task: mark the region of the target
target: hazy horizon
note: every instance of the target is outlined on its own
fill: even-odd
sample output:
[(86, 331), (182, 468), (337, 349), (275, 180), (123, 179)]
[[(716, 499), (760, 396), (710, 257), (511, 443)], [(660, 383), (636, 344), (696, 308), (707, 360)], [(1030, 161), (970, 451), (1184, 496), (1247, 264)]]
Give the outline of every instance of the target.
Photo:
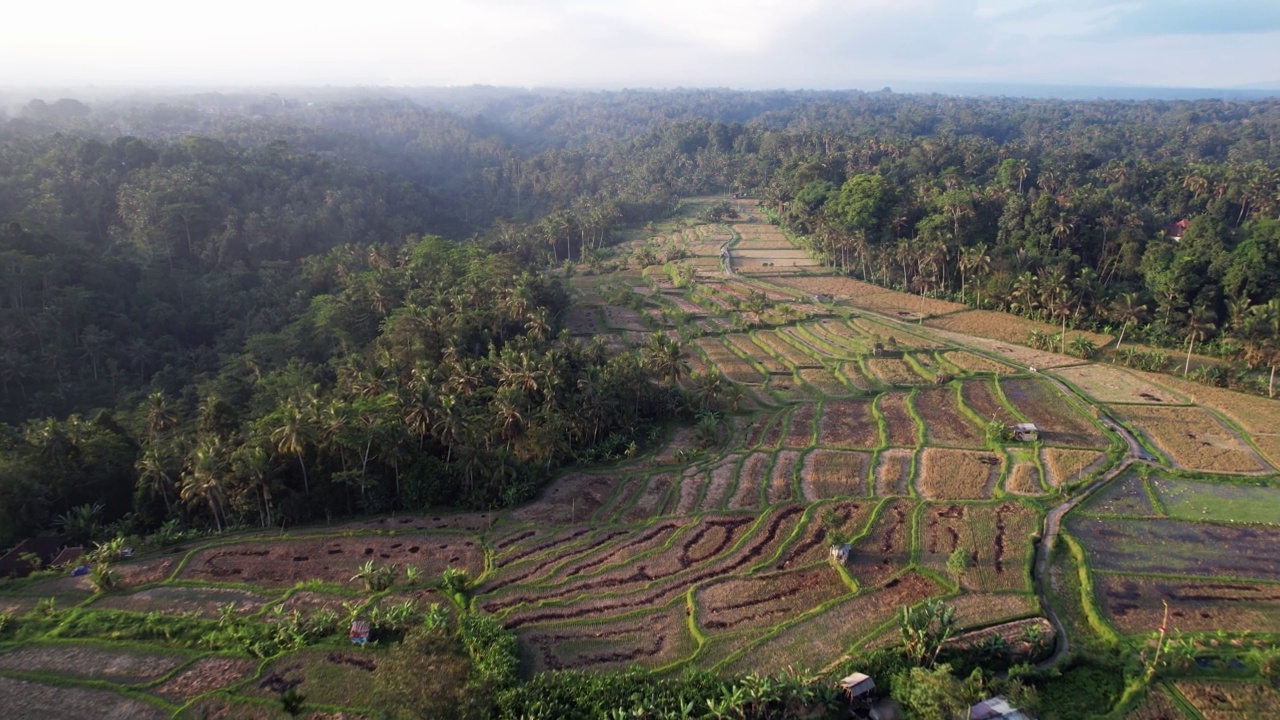
[(1280, 4), (1264, 0), (1076, 0), (1070, 3), (1035, 0), (620, 0), (606, 4), (572, 0), (473, 0), (467, 3), (402, 3), (374, 0), (337, 12), (229, 0), (210, 12), (177, 14), (154, 0), (125, 0), (111, 5), (73, 0), (65, 4), (15, 7), (0, 34), (0, 86), (11, 88), (254, 88), (296, 86), (492, 86), (585, 89), (724, 87), (739, 89), (869, 89), (964, 84), (1231, 89), (1274, 88), (1280, 83)]

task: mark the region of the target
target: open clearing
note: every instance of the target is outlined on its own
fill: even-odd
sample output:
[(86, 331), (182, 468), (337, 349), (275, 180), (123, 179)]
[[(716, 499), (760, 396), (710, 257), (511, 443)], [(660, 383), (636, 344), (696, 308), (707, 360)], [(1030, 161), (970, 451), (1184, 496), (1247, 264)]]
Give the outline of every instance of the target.
[(1167, 516), (1180, 519), (1228, 522), (1260, 523), (1280, 525), (1280, 488), (1267, 486), (1253, 486), (1224, 483), (1207, 483), (1158, 477), (1150, 479), (1150, 484)]

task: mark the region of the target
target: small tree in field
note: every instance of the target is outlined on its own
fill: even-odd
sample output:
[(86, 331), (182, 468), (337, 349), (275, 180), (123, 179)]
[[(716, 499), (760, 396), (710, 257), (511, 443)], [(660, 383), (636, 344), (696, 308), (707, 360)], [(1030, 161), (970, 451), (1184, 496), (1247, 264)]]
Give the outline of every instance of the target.
[(970, 567), (971, 556), (969, 551), (963, 548), (957, 547), (949, 557), (946, 566), (948, 570), (958, 582), (960, 578)]

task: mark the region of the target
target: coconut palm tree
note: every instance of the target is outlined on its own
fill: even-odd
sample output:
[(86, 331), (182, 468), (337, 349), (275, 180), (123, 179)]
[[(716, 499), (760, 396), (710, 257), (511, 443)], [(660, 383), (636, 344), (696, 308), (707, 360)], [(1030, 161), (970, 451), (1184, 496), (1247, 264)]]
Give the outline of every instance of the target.
[(1139, 302), (1139, 294), (1131, 292), (1123, 294), (1111, 304), (1111, 316), (1117, 321), (1122, 323), (1120, 335), (1117, 341), (1116, 350), (1120, 349), (1127, 328), (1131, 325), (1136, 326), (1145, 320), (1148, 306)]
[(301, 470), (304, 483), (304, 494), (309, 495), (309, 483), (304, 456), (308, 446), (313, 440), (314, 430), (298, 402), (290, 402), (277, 410), (273, 416), (275, 425), (271, 432), (271, 438), (275, 442), (279, 452), (294, 455), (297, 459)]
[(1188, 374), (1190, 361), (1197, 338), (1203, 340), (1206, 332), (1217, 329), (1214, 323), (1215, 316), (1209, 309), (1202, 306), (1195, 306), (1188, 315), (1187, 325), (1189, 341), (1188, 351), (1184, 367), (1184, 377)]

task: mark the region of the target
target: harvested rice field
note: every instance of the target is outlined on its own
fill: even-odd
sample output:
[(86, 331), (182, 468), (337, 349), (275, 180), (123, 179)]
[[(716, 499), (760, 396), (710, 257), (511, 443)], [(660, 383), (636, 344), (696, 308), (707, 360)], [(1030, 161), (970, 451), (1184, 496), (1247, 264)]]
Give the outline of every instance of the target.
[(944, 575), (948, 574), (947, 560), (955, 551), (962, 550), (969, 554), (969, 567), (959, 577), (962, 587), (975, 592), (1031, 591), (1028, 567), (1032, 548), (1031, 537), (1039, 526), (1039, 513), (1019, 502), (1002, 502), (997, 504), (981, 504), (933, 503), (923, 507), (919, 527), (920, 564)]
[(878, 357), (873, 357), (865, 360), (865, 365), (871, 377), (886, 387), (921, 385), (932, 382), (919, 374), (914, 369), (906, 360), (900, 358)]
[(958, 351), (949, 351), (942, 354), (943, 359), (963, 372), (975, 374), (985, 374), (1006, 375), (1018, 372), (1018, 368), (1003, 362), (996, 361), (972, 352), (956, 350)]
[(818, 429), (818, 444), (825, 447), (844, 448), (861, 448), (870, 449), (880, 446), (880, 431), (872, 410), (872, 401), (865, 399), (827, 401), (822, 406)]
[(1158, 578), (1097, 572), (1095, 586), (1100, 604), (1109, 622), (1123, 635), (1146, 635), (1162, 623), (1166, 603), (1169, 610), (1169, 630), (1186, 633), (1213, 632), (1223, 628), (1260, 633), (1280, 633), (1280, 584), (1264, 584), (1235, 581)]
[(919, 474), (917, 486), (922, 497), (937, 500), (985, 499), (992, 497), (1003, 462), (1000, 456), (990, 452), (929, 447), (921, 451)]
[(917, 416), (923, 421), (925, 432), (925, 444), (932, 446), (975, 448), (985, 448), (985, 429), (959, 409), (960, 398), (956, 388), (949, 386), (923, 388), (917, 390), (912, 399)]
[(1249, 682), (1178, 680), (1173, 683), (1176, 689), (1196, 710), (1206, 720), (1236, 720), (1244, 718), (1271, 718), (1280, 717), (1280, 692), (1264, 683)]
[(697, 344), (707, 358), (709, 363), (721, 372), (728, 379), (735, 382), (751, 384), (761, 383), (764, 379), (751, 364), (732, 351), (719, 339), (703, 337), (698, 340)]
[(1041, 459), (1046, 482), (1050, 487), (1061, 488), (1084, 479), (1092, 473), (1103, 469), (1107, 464), (1108, 456), (1100, 451), (1046, 447), (1041, 452)]
[(1111, 443), (1101, 430), (1056, 388), (1046, 381), (1033, 378), (1012, 378), (999, 380), (999, 387), (1008, 403), (1022, 416), (1040, 428), (1042, 442), (1048, 445), (1088, 448), (1106, 449)]
[(1208, 411), (1198, 407), (1129, 406), (1113, 407), (1118, 415), (1141, 430), (1164, 453), (1181, 468), (1209, 472), (1251, 474), (1273, 472), (1239, 436)]
[(887, 445), (901, 447), (917, 447), (920, 443), (920, 429), (908, 408), (909, 400), (907, 393), (891, 392), (879, 395), (875, 408), (883, 419)]
[(1082, 544), (1094, 569), (1122, 573), (1142, 573), (1271, 581), (1280, 576), (1280, 555), (1273, 551), (1280, 539), (1280, 527), (1235, 526), (1167, 519), (1137, 520), (1068, 515), (1066, 527)]
[(911, 482), (914, 452), (910, 450), (892, 448), (881, 451), (878, 455), (878, 463), (875, 470), (876, 494), (883, 497), (892, 496), (908, 496)]
[[(925, 320), (926, 325), (946, 330), (1008, 343), (1025, 344), (1033, 330), (1050, 335), (1055, 335), (1062, 331), (1060, 327), (1038, 322), (1012, 314), (985, 310), (963, 310), (963, 311)], [(1111, 336), (1068, 329), (1068, 338), (1080, 335), (1088, 339), (1097, 346), (1102, 346), (1115, 339)]]
[(818, 449), (806, 454), (801, 472), (801, 487), (804, 500), (811, 502), (824, 499), (863, 496), (868, 494), (869, 453)]
[(1006, 450), (1011, 462), (1010, 468), (1004, 481), (1004, 491), (1014, 495), (1029, 496), (1035, 496), (1045, 494), (1041, 479), (1041, 470), (1032, 451), (1020, 448), (1010, 448)]
[(1080, 388), (1088, 397), (1101, 403), (1144, 404), (1182, 404), (1187, 402), (1185, 398), (1163, 387), (1150, 382), (1132, 373), (1110, 365), (1089, 364), (1055, 370), (1054, 374)]

